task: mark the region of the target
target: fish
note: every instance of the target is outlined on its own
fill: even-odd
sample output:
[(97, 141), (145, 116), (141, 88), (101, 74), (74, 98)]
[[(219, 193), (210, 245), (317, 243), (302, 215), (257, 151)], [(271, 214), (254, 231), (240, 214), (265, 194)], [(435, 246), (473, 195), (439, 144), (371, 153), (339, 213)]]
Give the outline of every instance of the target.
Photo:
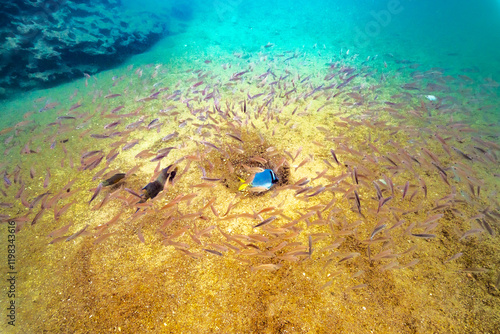
[(270, 223), (276, 219), (278, 217), (276, 216), (271, 216), (260, 223), (252, 227), (255, 228), (260, 227)]
[(386, 224), (382, 224), (382, 225), (377, 226), (373, 231), (370, 236), (370, 239), (374, 239), (372, 238), (383, 229), (386, 227)]
[(407, 181), (405, 185), (403, 190), (402, 199), (404, 200), (405, 197), (408, 191), (409, 187), (409, 181)]
[(87, 224), (86, 226), (72, 235), (67, 238), (66, 241), (67, 242), (72, 240), (79, 236), (83, 233), (84, 233), (86, 229), (87, 229), (89, 225)]
[(115, 98), (121, 96), (121, 94), (109, 94), (103, 97), (106, 99)]
[(115, 127), (119, 125), (120, 123), (121, 125), (121, 121), (116, 121), (105, 125), (104, 128), (105, 129), (110, 129)]
[(434, 238), (437, 236), (433, 234), (421, 234), (417, 233), (417, 234), (412, 233), (413, 236), (423, 238)]
[(89, 202), (89, 204), (98, 196), (101, 191), (103, 187), (103, 184), (101, 183), (100, 182), (96, 189), (94, 193)]
[(390, 196), (386, 198), (380, 197), (382, 198), (380, 198), (378, 207), (377, 212), (378, 213), (383, 206), (394, 197), (392, 196)]
[(162, 138), (161, 140), (165, 142), (170, 140), (178, 136), (179, 134), (180, 133), (176, 132), (176, 131)]
[(142, 196), (136, 192), (128, 188), (124, 188), (124, 190), (128, 192), (134, 196), (135, 196), (142, 199)]
[(338, 166), (339, 164), (340, 166), (340, 163), (333, 149), (330, 149), (330, 151), (334, 159)]
[(111, 177), (101, 182), (102, 186), (104, 187), (116, 184), (124, 178), (125, 178), (126, 174), (124, 173), (118, 173), (116, 174), (115, 174)]
[(53, 231), (47, 235), (48, 237), (55, 238), (59, 237), (66, 233), (68, 230), (73, 224), (72, 222), (60, 228)]
[(463, 254), (464, 253), (461, 252), (457, 253), (452, 256), (443, 262), (445, 263), (455, 260), (462, 256)]
[(162, 170), (159, 175), (155, 181), (147, 184), (142, 190), (144, 194), (143, 198), (139, 203), (143, 203), (149, 199), (155, 198), (164, 188), (166, 182), (172, 182), (176, 174), (178, 169), (177, 167), (173, 168), (173, 165), (169, 165), (169, 166)]
[(239, 188), (240, 191), (246, 189), (251, 192), (263, 192), (269, 190), (273, 185), (279, 181), (274, 171), (270, 169), (266, 169), (261, 172), (255, 174), (252, 181), (249, 183), (245, 183), (245, 181), (241, 179), (239, 180), (244, 183), (241, 184)]
[(217, 251), (209, 249), (202, 249), (205, 251), (212, 254), (219, 256), (223, 256), (223, 254)]
[(100, 243), (111, 236), (117, 233), (118, 232), (113, 232), (109, 233), (103, 234), (96, 238), (93, 243), (95, 245)]
[(273, 271), (277, 270), (283, 266), (282, 264), (260, 264), (262, 265), (252, 266), (251, 269), (252, 271), (263, 270)]

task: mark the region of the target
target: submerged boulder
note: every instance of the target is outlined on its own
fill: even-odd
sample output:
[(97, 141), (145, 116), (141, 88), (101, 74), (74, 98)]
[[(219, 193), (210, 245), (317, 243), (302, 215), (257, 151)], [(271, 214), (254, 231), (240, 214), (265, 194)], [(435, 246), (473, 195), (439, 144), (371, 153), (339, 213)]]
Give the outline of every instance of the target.
[(73, 0), (0, 0), (0, 91), (5, 95), (13, 91), (54, 86), (64, 81), (82, 76), (86, 73), (91, 74), (118, 64), (130, 55), (143, 52), (156, 42), (165, 33), (166, 29), (162, 19), (150, 13), (128, 14), (123, 11), (119, 0), (105, 0), (95, 1)]

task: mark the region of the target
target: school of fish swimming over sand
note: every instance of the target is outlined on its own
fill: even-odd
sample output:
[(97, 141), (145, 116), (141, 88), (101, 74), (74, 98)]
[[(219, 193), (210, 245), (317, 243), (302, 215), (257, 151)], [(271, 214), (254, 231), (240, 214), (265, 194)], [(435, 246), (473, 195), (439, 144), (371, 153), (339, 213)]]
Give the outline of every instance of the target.
[[(33, 110), (26, 113), (22, 122), (0, 131), (4, 151), (0, 169), (3, 179), (0, 220), (15, 221), (18, 235), (34, 229), (46, 239), (47, 248), (90, 239), (95, 246), (126, 237), (129, 242), (159, 243), (188, 257), (233, 257), (253, 270), (279, 271), (283, 266), (305, 261), (320, 262), (325, 273), (320, 289), (329, 289), (338, 275), (349, 273), (350, 280), (345, 289), (363, 289), (371, 284), (364, 276), (370, 266), (380, 271), (404, 270), (425, 261), (425, 249), (438, 242), (449, 250), (442, 258), (443, 264), (460, 261), (461, 273), (488, 274), (497, 289), (500, 283), (498, 263), (489, 263), (469, 253), (469, 245), (498, 239), (500, 213), (498, 124), (470, 124), (465, 116), (491, 109), (489, 94), (499, 83), (476, 77), (474, 68), (451, 74), (440, 68), (422, 69), (419, 64), (390, 55), (372, 56), (363, 60), (343, 49), (320, 65), (312, 66), (308, 58), (324, 51), (319, 47), (306, 51), (279, 51), (270, 43), (254, 54), (236, 53), (222, 67), (209, 59), (198, 62), (199, 66), (182, 73), (173, 73), (161, 64), (133, 67), (107, 83), (89, 75), (67, 100), (54, 100), (48, 95), (33, 102)], [(42, 114), (53, 118), (48, 125), (39, 120)], [(459, 97), (467, 96), (468, 105), (456, 103)], [(397, 81), (399, 89), (385, 87)]]

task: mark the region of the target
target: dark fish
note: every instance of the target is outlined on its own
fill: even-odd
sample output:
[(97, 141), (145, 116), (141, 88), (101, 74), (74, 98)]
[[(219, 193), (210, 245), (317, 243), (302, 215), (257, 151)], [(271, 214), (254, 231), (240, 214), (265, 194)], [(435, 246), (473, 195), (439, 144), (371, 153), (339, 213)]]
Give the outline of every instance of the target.
[(102, 182), (102, 186), (106, 186), (113, 185), (117, 183), (125, 177), (127, 175), (124, 173), (118, 173), (114, 175), (106, 180)]
[(148, 184), (141, 189), (144, 191), (144, 196), (140, 203), (143, 203), (149, 199), (157, 196), (159, 192), (163, 191), (166, 181), (172, 181), (176, 175), (177, 171), (177, 167), (172, 170), (173, 165), (171, 165), (164, 169), (163, 169), (158, 177), (155, 181)]

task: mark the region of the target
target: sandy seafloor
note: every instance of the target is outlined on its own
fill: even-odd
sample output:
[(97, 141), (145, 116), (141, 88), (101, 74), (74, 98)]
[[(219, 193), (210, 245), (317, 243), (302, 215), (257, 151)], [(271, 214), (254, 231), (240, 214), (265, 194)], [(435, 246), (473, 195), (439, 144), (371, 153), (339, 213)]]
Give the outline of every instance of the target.
[[(323, 34), (317, 23), (329, 13), (315, 12), (310, 22), (287, 21), (284, 15), (265, 18), (275, 23), (260, 27), (254, 8), (235, 8), (227, 18), (208, 12), (198, 13), (193, 23), (185, 26), (147, 52), (114, 69), (47, 90), (26, 93), (2, 105), (2, 128), (15, 127), (1, 136), (0, 170), (13, 184), (2, 183), (2, 214), (16, 218), (16, 327), (10, 327), (2, 314), (2, 333), (497, 333), (500, 326), (500, 274), (499, 159), (498, 60), (487, 52), (474, 54), (423, 36), (398, 35), (398, 18), (378, 36), (357, 49), (352, 40), (352, 21), (334, 21), (335, 36)], [(161, 162), (161, 169), (177, 161), (178, 177), (147, 207), (141, 207), (142, 216), (133, 216), (137, 199), (121, 188), (138, 191), (153, 179), (158, 162), (150, 162), (160, 148), (175, 147)], [(277, 168), (282, 184), (259, 196), (238, 191), (239, 179), (251, 176), (244, 166)], [(109, 174), (128, 171), (136, 165), (141, 166), (115, 187), (106, 187), (90, 205), (92, 190)], [(82, 170), (82, 154), (101, 149), (105, 158), (94, 170)], [(69, 229), (54, 244), (48, 234), (71, 223)], [(0, 272), (8, 273), (6, 247), (1, 248)], [(45, 200), (30, 209), (24, 205), (46, 191)], [(95, 180), (114, 148), (119, 154)], [(144, 123), (126, 135), (126, 126), (143, 118)], [(90, 134), (107, 134), (123, 132), (108, 139), (94, 139)], [(1, 242), (7, 241), (7, 222), (2, 222)], [(3, 313), (10, 299), (3, 292), (0, 297)], [(359, 73), (341, 89), (324, 87), (339, 84)], [(40, 113), (39, 108), (54, 101), (59, 105)], [(220, 178), (219, 183), (201, 180), (203, 168), (208, 178)], [(263, 227), (252, 227), (275, 215), (276, 219)], [(63, 241), (88, 225), (84, 233), (70, 241)], [(102, 127), (119, 119), (122, 123), (110, 130)], [(124, 152), (121, 147), (136, 140), (139, 144)], [(98, 228), (120, 214), (119, 219), (105, 229)], [(76, 117), (50, 126), (60, 116)], [(57, 220), (54, 213), (72, 202)], [(166, 142), (161, 139), (176, 131), (178, 136)], [(161, 127), (146, 128), (157, 117)], [(112, 117), (137, 111), (137, 115), (121, 118)], [(149, 150), (147, 157), (137, 158), (138, 152)], [(43, 216), (31, 225), (43, 205)], [(124, 108), (114, 114), (109, 111), (123, 104)], [(374, 182), (381, 188), (382, 200), (377, 194)], [(159, 92), (153, 100), (138, 101)], [(266, 164), (255, 161), (253, 157), (265, 158)], [(48, 168), (51, 176), (44, 188)], [(20, 154), (27, 144), (29, 154)], [(339, 165), (329, 150), (335, 150)], [(195, 197), (178, 200), (194, 192)], [(303, 178), (311, 182), (298, 186)], [(24, 194), (15, 198), (22, 186)]]

